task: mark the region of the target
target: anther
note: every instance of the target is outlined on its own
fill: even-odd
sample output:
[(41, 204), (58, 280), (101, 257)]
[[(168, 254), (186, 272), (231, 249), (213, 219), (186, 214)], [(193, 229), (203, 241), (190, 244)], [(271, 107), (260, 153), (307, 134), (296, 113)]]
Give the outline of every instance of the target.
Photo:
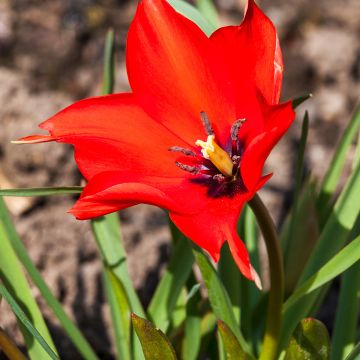
[(191, 173), (195, 175), (200, 173), (200, 171), (197, 167), (184, 164), (176, 161), (175, 164), (177, 166), (183, 170), (184, 170)]
[(204, 127), (207, 134), (208, 135), (214, 135), (214, 131), (213, 130), (209, 119), (207, 115), (204, 111), (201, 111), (200, 114), (201, 119)]
[(232, 126), (230, 131), (231, 137), (232, 140), (235, 141), (238, 139), (238, 134), (239, 130), (244, 122), (246, 121), (245, 117), (244, 119), (240, 119), (236, 120)]
[(224, 175), (220, 174), (217, 174), (213, 176), (213, 179), (220, 183), (225, 180), (225, 179)]
[(238, 165), (241, 157), (240, 155), (233, 155), (231, 158), (234, 165)]
[(177, 146), (173, 146), (168, 149), (168, 150), (174, 152), (179, 152), (184, 154), (188, 156), (196, 156), (196, 153), (189, 149), (184, 148)]

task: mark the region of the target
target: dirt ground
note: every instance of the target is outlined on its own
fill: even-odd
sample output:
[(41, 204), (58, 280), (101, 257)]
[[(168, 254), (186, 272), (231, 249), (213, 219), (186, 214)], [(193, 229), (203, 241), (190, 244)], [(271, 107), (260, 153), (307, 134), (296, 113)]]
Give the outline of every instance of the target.
[[(38, 123), (75, 100), (100, 93), (103, 42), (107, 28), (112, 27), (117, 31), (117, 92), (128, 89), (124, 60), (124, 49), (127, 29), (136, 8), (136, 1), (111, 0), (0, 0), (0, 186), (4, 188), (73, 185), (80, 184), (81, 178), (74, 163), (71, 148), (64, 145), (50, 144), (22, 147), (10, 144), (10, 140), (36, 132)], [(261, 0), (260, 5), (277, 25), (284, 54), (285, 68), (284, 100), (310, 92), (314, 97), (298, 110), (298, 120), (266, 164), (276, 174), (262, 193), (267, 203), (273, 208), (278, 219), (281, 215), (285, 200), (293, 184), (293, 173), (301, 119), (305, 108), (310, 112), (310, 126), (309, 145), (306, 157), (307, 166), (319, 177), (323, 175), (337, 141), (358, 101), (360, 86), (360, 0), (317, 0)], [(39, 199), (12, 198), (7, 201), (18, 231), (35, 263), (53, 291), (93, 344), (102, 359), (112, 359), (111, 335), (109, 329), (109, 312), (102, 293), (99, 257), (90, 230), (89, 223), (75, 220), (65, 212), (75, 200), (70, 197), (52, 197)], [(169, 255), (169, 236), (165, 214), (161, 210), (147, 206), (139, 206), (121, 212), (122, 227), (131, 275), (144, 303), (148, 301)], [(41, 304), (63, 359), (79, 359), (58, 324), (39, 296), (38, 291), (34, 289), (35, 296)], [(218, 0), (216, 4), (220, 12), (221, 24), (238, 24), (242, 18), (243, 0)], [(1, 304), (1, 325), (21, 342), (14, 318), (5, 305)], [(332, 312), (335, 300), (331, 299), (326, 311)]]

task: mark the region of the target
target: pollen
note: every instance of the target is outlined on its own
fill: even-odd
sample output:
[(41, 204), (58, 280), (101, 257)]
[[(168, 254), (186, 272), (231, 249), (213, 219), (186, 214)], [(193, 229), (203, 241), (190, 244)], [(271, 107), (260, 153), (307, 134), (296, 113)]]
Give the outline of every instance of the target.
[(221, 148), (215, 141), (215, 135), (208, 135), (206, 142), (198, 139), (195, 143), (196, 145), (201, 147), (201, 152), (204, 158), (210, 160), (214, 165), (224, 176), (229, 177), (233, 177), (233, 162), (230, 157), (228, 153)]

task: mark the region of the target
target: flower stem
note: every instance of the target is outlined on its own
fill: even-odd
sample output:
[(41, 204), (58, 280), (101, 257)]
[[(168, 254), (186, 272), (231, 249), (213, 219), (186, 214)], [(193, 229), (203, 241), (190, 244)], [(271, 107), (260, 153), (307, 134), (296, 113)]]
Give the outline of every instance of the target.
[(259, 360), (277, 360), (279, 339), (281, 327), (282, 315), (282, 307), (284, 292), (284, 273), (280, 245), (274, 223), (266, 207), (258, 195), (256, 194), (249, 204), (256, 217), (264, 238), (267, 250), (269, 260), (270, 278), (270, 287), (268, 305), (268, 309), (265, 332), (262, 349), (260, 355)]

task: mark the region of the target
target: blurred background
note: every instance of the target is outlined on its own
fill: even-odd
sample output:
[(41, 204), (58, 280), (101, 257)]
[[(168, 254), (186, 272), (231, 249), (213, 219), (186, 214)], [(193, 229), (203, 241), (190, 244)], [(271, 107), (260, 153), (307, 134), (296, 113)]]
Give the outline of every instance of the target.
[[(128, 90), (124, 59), (127, 30), (135, 11), (137, 2), (133, 0), (0, 0), (0, 188), (72, 185), (80, 185), (81, 177), (76, 168), (70, 147), (56, 144), (42, 144), (34, 146), (18, 146), (10, 144), (10, 140), (37, 132), (37, 124), (75, 100), (99, 94), (101, 87), (103, 46), (106, 31), (110, 26), (116, 30), (117, 56), (116, 92)], [(359, 99), (360, 87), (360, 0), (262, 0), (257, 2), (277, 26), (284, 56), (285, 70), (283, 98), (287, 99), (311, 92), (314, 96), (298, 109), (298, 119), (267, 162), (267, 169), (274, 172), (274, 177), (262, 192), (265, 201), (271, 206), (275, 218), (279, 223), (291, 197), (295, 160), (302, 117), (305, 109), (310, 111), (310, 130), (306, 161), (307, 166), (318, 177), (322, 176), (331, 158), (335, 146)], [(76, 198), (65, 197), (40, 198), (8, 198), (7, 202), (21, 236), (32, 258), (54, 292), (94, 346), (102, 359), (113, 359), (109, 321), (110, 315), (103, 296), (99, 260), (88, 222), (75, 221), (66, 211)], [(148, 302), (168, 257), (170, 249), (166, 215), (161, 210), (147, 206), (138, 206), (121, 213), (123, 233), (131, 275), (144, 303)], [(216, 0), (216, 6), (220, 14), (219, 25), (236, 24), (242, 20), (244, 0)], [(78, 359), (71, 345), (46, 306), (41, 305), (63, 359)], [(1, 303), (1, 325), (22, 343), (13, 314)], [(326, 322), (330, 318), (336, 304), (336, 292), (332, 291), (321, 315)], [(35, 288), (35, 297), (42, 301)]]

